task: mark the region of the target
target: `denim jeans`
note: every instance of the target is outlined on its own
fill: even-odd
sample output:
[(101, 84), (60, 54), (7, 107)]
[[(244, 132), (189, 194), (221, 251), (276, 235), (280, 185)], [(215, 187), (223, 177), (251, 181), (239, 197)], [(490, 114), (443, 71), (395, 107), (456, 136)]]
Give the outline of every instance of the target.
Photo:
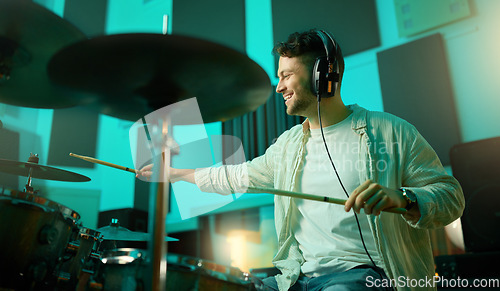
[[(304, 276), (300, 276), (296, 283), (288, 290), (293, 291), (312, 291), (359, 290), (393, 290), (389, 288), (382, 287), (376, 288), (375, 280), (388, 280), (384, 272), (381, 268), (376, 268), (372, 266), (364, 265), (342, 272), (334, 273), (313, 278)], [(262, 280), (267, 289), (265, 290), (278, 290), (278, 286), (274, 277), (269, 277)]]

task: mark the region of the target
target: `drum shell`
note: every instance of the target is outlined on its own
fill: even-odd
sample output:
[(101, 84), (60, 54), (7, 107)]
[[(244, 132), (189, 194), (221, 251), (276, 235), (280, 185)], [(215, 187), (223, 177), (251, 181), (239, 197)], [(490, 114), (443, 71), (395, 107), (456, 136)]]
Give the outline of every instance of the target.
[(0, 263), (0, 286), (5, 287), (22, 289), (26, 286), (36, 286), (40, 289), (45, 287), (51, 288), (56, 280), (54, 275), (59, 267), (69, 241), (73, 239), (78, 231), (77, 224), (79, 217), (77, 213), (59, 204), (40, 196), (28, 193), (14, 191), (7, 195), (0, 194)]
[(93, 275), (100, 260), (99, 246), (102, 241), (102, 235), (100, 232), (82, 226), (79, 230), (76, 240), (70, 244), (75, 248), (76, 248), (75, 253), (69, 256), (61, 265), (59, 273), (59, 280), (58, 284), (60, 288), (62, 288), (74, 290), (78, 283), (80, 278), (81, 272), (85, 272), (91, 275)]

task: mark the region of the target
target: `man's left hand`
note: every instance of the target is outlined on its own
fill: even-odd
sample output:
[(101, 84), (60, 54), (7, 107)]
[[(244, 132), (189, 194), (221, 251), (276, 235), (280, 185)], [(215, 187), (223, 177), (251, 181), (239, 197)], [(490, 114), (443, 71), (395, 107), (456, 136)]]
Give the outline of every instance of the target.
[(353, 191), (345, 204), (345, 211), (348, 212), (352, 209), (359, 214), (361, 208), (367, 214), (379, 215), (382, 210), (393, 208), (402, 208), (406, 207), (407, 203), (402, 194), (403, 191), (391, 189), (369, 180), (367, 180)]

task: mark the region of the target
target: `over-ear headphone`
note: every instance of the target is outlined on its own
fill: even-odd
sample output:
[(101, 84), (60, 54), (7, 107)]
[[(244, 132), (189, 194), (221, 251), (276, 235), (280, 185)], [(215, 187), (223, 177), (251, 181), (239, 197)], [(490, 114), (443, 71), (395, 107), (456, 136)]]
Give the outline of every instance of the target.
[(315, 30), (316, 33), (322, 41), (326, 52), (326, 56), (318, 57), (316, 60), (313, 68), (311, 90), (318, 98), (318, 103), (322, 97), (323, 98), (333, 97), (338, 86), (339, 78), (339, 69), (338, 62), (336, 57), (337, 53), (337, 47), (332, 36), (323, 30)]

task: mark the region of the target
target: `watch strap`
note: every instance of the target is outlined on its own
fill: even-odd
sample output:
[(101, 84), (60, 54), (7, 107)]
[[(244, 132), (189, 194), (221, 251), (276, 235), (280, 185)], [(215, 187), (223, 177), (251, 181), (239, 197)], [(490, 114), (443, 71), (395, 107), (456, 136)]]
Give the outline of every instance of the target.
[(410, 210), (416, 203), (417, 202), (417, 198), (413, 191), (410, 190), (406, 188), (400, 188), (400, 189), (402, 192), (404, 198), (407, 202), (407, 206), (405, 208), (406, 210)]

